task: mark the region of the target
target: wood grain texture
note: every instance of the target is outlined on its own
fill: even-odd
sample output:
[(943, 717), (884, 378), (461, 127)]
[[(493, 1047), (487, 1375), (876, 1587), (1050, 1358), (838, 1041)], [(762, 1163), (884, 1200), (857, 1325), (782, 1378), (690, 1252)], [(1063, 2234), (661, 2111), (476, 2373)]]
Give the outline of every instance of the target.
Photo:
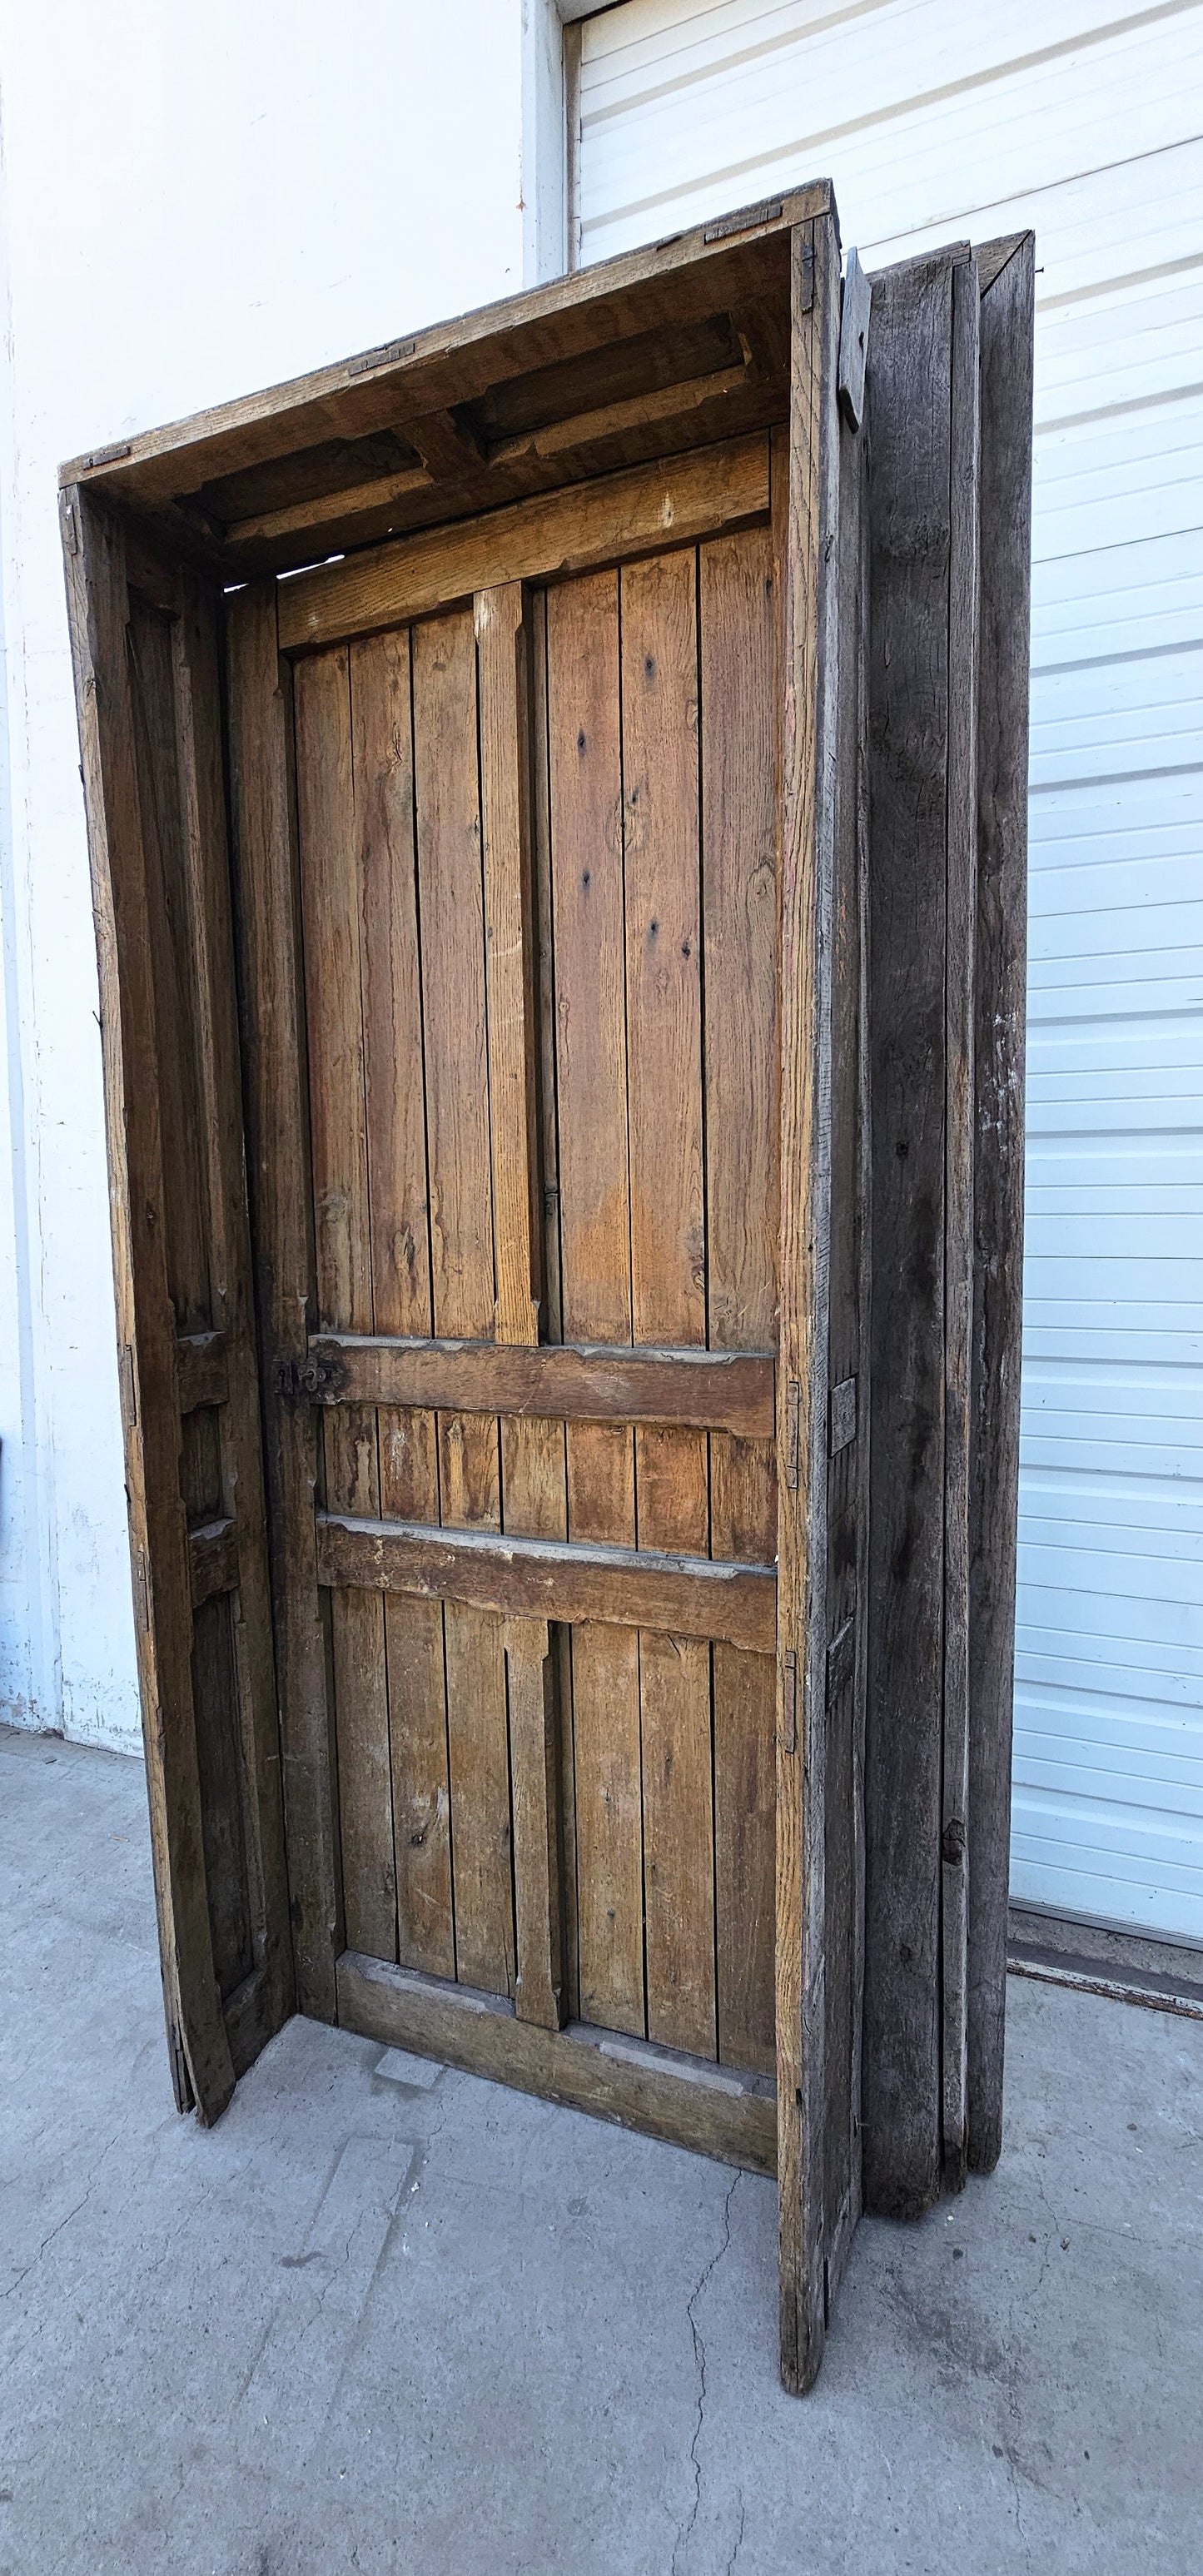
[(832, 954), (831, 1167), (827, 1517), (827, 1716), (824, 1880), (826, 2124), (824, 2175), (827, 2300), (830, 2315), (861, 2211), (861, 2092), (864, 1874), (863, 1786), (868, 1518), (868, 1255), (867, 868), (868, 859), (867, 652), (868, 615), (867, 438), (851, 430), (841, 407), (839, 529), (839, 671)]
[(514, 2006), (517, 2017), (555, 2031), (563, 2020), (563, 1947), (556, 1705), (549, 1633), (546, 1621), (508, 1618), (504, 1625), (511, 1759), (517, 1959)]
[[(439, 1335), (483, 1337), (493, 1332), (496, 1294), (488, 1087), (484, 916), (478, 776), (476, 648), (471, 610), (437, 618), (413, 634), (414, 749), (434, 1328)], [(504, 1995), (512, 1992), (515, 1970), (505, 1673), (499, 1622), (455, 1601), (444, 1612), (457, 1976), (463, 1981)], [(440, 1516), (449, 1526), (498, 1528), (501, 1515), (499, 1440), (496, 1420), (445, 1412), (438, 1416)]]
[(65, 570), (86, 801), (100, 985), (117, 1333), (128, 1391), (123, 1424), (138, 1660), (166, 2018), (177, 2104), (212, 2120), (227, 2103), (234, 2081), (215, 1971), (207, 1898), (191, 1674), (192, 1619), (184, 1510), (179, 1485), (179, 1421), (175, 1385), (175, 1326), (167, 1283), (155, 1003), (149, 948), (145, 863), (126, 643), (128, 600), (122, 539), (103, 512), (73, 491), (65, 521)]
[[(631, 1217), (632, 1330), (637, 1343), (705, 1344), (706, 1266), (703, 1148), (696, 566), (694, 555), (676, 552), (624, 570), (620, 581), (628, 1128)], [(647, 2037), (703, 2055), (715, 2055), (712, 1760), (709, 1656), (704, 1646), (646, 1633), (639, 1639)], [(637, 1427), (635, 1435), (636, 1513), (641, 1546), (706, 1552), (709, 1535), (706, 1442), (696, 1431)]]
[(1031, 530), (1032, 357), (1035, 244), (1025, 233), (993, 271), (981, 308), (981, 529), (978, 685), (977, 917), (975, 966), (974, 1263), (969, 1580), (969, 1985), (967, 2097), (968, 2162), (975, 2171), (992, 2171), (1001, 2148), (1007, 1887), (1009, 1864), (1023, 1232), (1023, 1157), (1026, 931), (1028, 643)]
[[(361, 972), (372, 1305), (380, 1333), (429, 1335), (433, 1325), (415, 843), (410, 644), (404, 632), (358, 643), (350, 648), (351, 744), (361, 911)], [(384, 1605), (398, 1954), (402, 1964), (453, 1977), (454, 1949), (443, 1617), (438, 1604), (388, 1598)], [(386, 1517), (436, 1522), (439, 1512), (435, 1414), (431, 1404), (398, 1399), (371, 1375), (358, 1390), (358, 1402), (376, 1410), (381, 1508)]]
[[(776, 1336), (780, 1058), (777, 1001), (777, 813), (776, 586), (770, 533), (758, 530), (710, 542), (699, 549), (705, 1045), (707, 1302), (710, 1345), (726, 1353), (771, 1345)], [(712, 1656), (717, 2024), (719, 2059), (771, 2072), (774, 2067), (774, 1675), (771, 1663), (716, 1644)], [(777, 1543), (772, 1401), (757, 1422), (715, 1424), (710, 1443), (710, 1545), (714, 1557), (773, 1558)]]
[[(364, 1049), (363, 929), (353, 756), (349, 657), (345, 647), (307, 660), (295, 681), (296, 797), (307, 1017), (311, 1156), (318, 1324), (329, 1331), (371, 1331), (374, 1322)], [(397, 1958), (396, 1894), (383, 1607), (379, 1600), (357, 1595), (330, 1604), (339, 1815), (345, 1921), (350, 1945), (386, 1959)], [(324, 1493), (328, 1507), (374, 1517), (381, 1508), (376, 1418), (371, 1408), (354, 1406), (324, 1415), (322, 1422)]]
[(281, 639), (285, 649), (299, 650), (419, 618), (490, 587), (569, 574), (602, 562), (617, 560), (762, 515), (767, 507), (767, 439), (759, 435), (652, 467), (640, 467), (519, 503), (458, 526), (424, 532), (300, 575), (280, 587)]
[(979, 283), (973, 260), (954, 267), (951, 379), (945, 1017), (944, 1335), (945, 1426), (941, 1841), (941, 2024), (942, 2156), (945, 2183), (960, 2189), (967, 2171), (967, 2075), (969, 1704), (969, 1554), (971, 1341), (973, 1296), (974, 1100), (974, 967), (977, 855), (977, 677), (979, 493)]
[(775, 2108), (770, 2087), (750, 2075), (741, 2081), (728, 2072), (625, 2038), (611, 2039), (581, 2023), (554, 2033), (520, 2020), (506, 2003), (394, 1969), (347, 1951), (339, 1964), (340, 2023), (384, 2045), (399, 2046), (599, 2116), (758, 2173), (774, 2171)]
[(477, 592), (474, 609), (478, 672), (490, 1122), (496, 1279), (495, 1332), (498, 1343), (536, 1346), (539, 1339), (539, 1261), (542, 1216), (536, 1202), (538, 1163), (537, 1041), (534, 1019), (535, 969), (529, 802), (530, 743), (527, 642), (521, 581)]
[(480, 1607), (484, 1611), (643, 1628), (683, 1640), (719, 1638), (762, 1655), (772, 1650), (774, 1611), (773, 1568), (665, 1551), (529, 1539), (479, 1528), (426, 1527), (320, 1512), (317, 1524), (321, 1580), (327, 1585), (401, 1591)]
[(226, 1334), (219, 1330), (209, 1330), (194, 1334), (178, 1336), (176, 1346), (176, 1374), (180, 1415), (210, 1406), (227, 1403), (229, 1393), (229, 1349)]
[(813, 226), (813, 301), (805, 232), (795, 234), (790, 415), (786, 440), (774, 440), (775, 532), (782, 578), (782, 652), (780, 1308), (779, 1371), (799, 1388), (797, 1458), (789, 1457), (788, 1408), (779, 1407), (776, 2028), (777, 2061), (781, 2371), (786, 2388), (806, 2390), (818, 2371), (825, 2337), (823, 2163), (826, 2097), (824, 1977), (824, 1789), (826, 1766), (826, 1530), (830, 1148), (831, 931), (837, 683), (838, 443), (835, 382), (839, 323), (839, 247), (833, 220)]
[[(606, 572), (551, 589), (546, 600), (550, 872), (554, 934), (561, 1328), (567, 1340), (628, 1347), (632, 1340), (618, 603), (618, 576)], [(645, 2030), (638, 1642), (630, 1630), (577, 1626), (571, 1640), (580, 2004), (583, 2020), (641, 2035)], [(630, 1426), (569, 1424), (566, 1439), (569, 1537), (632, 1546), (636, 1538), (633, 1439)]]
[(311, 1336), (309, 1354), (320, 1375), (314, 1399), (323, 1405), (345, 1403), (437, 1408), (573, 1422), (640, 1422), (730, 1431), (744, 1444), (771, 1439), (774, 1419), (774, 1359), (768, 1349), (749, 1353), (589, 1347), (548, 1343), (532, 1349), (491, 1343), (334, 1334)]
[(291, 679), (278, 654), (273, 585), (248, 585), (229, 602), (227, 629), (231, 813), (256, 1295), (289, 1884), (298, 2008), (317, 2019), (335, 2019), (334, 1960), (343, 1943), (325, 1642), (318, 1607), (313, 1505), (316, 1471), (315, 1427), (310, 1411), (282, 1402), (274, 1363), (304, 1359), (313, 1311), (313, 1256), (308, 1158), (303, 995), (299, 955), (293, 810)]
[(940, 1926), (944, 1535), (944, 1262), (949, 595), (953, 261), (940, 253), (874, 279), (868, 425), (871, 442), (870, 545), (872, 1236), (870, 1653), (865, 1783), (867, 1872), (863, 2090), (865, 2206), (884, 2215), (918, 2215), (939, 2193), (941, 2174)]

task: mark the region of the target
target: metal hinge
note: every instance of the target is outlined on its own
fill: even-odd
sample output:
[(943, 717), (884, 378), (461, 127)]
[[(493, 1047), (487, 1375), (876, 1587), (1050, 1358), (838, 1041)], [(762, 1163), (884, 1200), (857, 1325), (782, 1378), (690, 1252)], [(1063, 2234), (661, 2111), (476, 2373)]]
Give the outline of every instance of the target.
[(327, 1401), (338, 1393), (344, 1373), (338, 1364), (311, 1355), (304, 1358), (288, 1357), (276, 1359), (273, 1372), (273, 1383), (277, 1396), (286, 1403), (307, 1403)]
[(834, 1458), (857, 1437), (857, 1379), (852, 1375), (831, 1389), (829, 1400), (829, 1457)]
[(800, 1435), (801, 1389), (799, 1380), (791, 1379), (787, 1382), (786, 1395), (785, 1445), (785, 1481), (788, 1489), (797, 1490), (799, 1484), (800, 1464)]

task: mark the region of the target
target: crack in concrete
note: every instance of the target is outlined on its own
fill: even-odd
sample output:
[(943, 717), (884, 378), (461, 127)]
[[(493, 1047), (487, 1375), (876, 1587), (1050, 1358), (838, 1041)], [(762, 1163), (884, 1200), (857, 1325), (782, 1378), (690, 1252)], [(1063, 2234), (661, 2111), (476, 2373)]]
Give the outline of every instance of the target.
[[(716, 2268), (730, 2247), (732, 2201), (743, 2175), (737, 2170), (725, 2198), (723, 2240), (703, 2270), (688, 2301), (686, 2313), (691, 2330), (698, 2381), (696, 2421), (690, 2447), (690, 2460), (694, 2476), (694, 2495), (689, 2513), (677, 2536), (671, 2563), (671, 2576), (676, 2576), (681, 2553), (687, 2547), (698, 2518), (701, 2498), (701, 2463), (699, 2449), (704, 2420), (706, 2393), (706, 2349), (696, 2321), (696, 2305)], [(743, 2531), (741, 2498), (741, 2526), (736, 2550)]]
[(738, 2497), (739, 2507), (739, 2526), (734, 2545), (727, 2563), (725, 2576), (733, 2576), (733, 2571), (742, 2546), (745, 2531), (746, 2509), (741, 2490)]
[(36, 2252), (7, 2286), (4, 2294), (6, 2298), (12, 2294), (39, 2262), (50, 2244), (86, 2205), (91, 2196), (92, 2186), (91, 2182), (79, 2202), (54, 2226), (42, 2240)]

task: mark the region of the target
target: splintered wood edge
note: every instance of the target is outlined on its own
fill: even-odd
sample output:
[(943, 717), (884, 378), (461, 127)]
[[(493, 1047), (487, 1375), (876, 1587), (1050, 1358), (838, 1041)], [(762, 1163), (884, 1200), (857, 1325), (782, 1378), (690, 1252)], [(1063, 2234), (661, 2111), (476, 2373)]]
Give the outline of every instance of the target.
[(776, 2103), (771, 2081), (699, 2060), (692, 2060), (576, 2022), (557, 2032), (518, 2018), (508, 2000), (456, 1987), (348, 1950), (336, 1962), (339, 2025), (385, 2046), (399, 2047), (757, 2173), (772, 2175), (776, 2169)]

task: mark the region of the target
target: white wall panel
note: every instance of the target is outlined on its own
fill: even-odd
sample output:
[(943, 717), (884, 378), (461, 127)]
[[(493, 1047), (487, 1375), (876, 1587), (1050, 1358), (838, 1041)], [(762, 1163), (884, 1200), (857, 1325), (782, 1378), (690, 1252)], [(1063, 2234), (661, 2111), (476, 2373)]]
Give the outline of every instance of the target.
[(951, 237), (1034, 226), (1038, 245), (1032, 661), (1028, 1199), (1013, 1883), (1019, 1897), (1203, 1942), (1203, 136), (1203, 7), (1198, 0), (1021, 0), (1005, 13), (947, 0), (721, 0), (627, 0), (583, 29), (579, 219), (582, 257), (595, 259), (819, 174), (834, 177), (845, 238), (877, 265)]

